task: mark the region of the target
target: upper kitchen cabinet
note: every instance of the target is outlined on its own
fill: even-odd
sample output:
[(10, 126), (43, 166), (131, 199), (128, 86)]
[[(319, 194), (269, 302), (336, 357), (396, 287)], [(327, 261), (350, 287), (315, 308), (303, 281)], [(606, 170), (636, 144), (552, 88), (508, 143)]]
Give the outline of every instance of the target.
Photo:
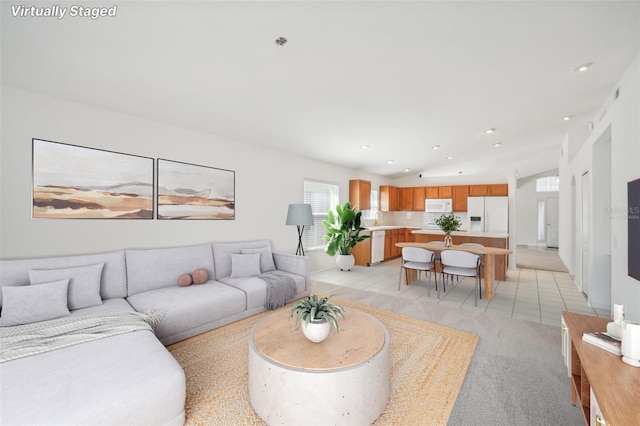
[(492, 185), (488, 185), (487, 195), (490, 196), (508, 196), (508, 184), (490, 184)]
[(393, 186), (384, 185), (379, 187), (379, 205), (380, 211), (398, 211), (398, 188)]
[(349, 202), (353, 207), (357, 206), (359, 210), (368, 210), (371, 208), (370, 204), (371, 192), (371, 182), (363, 180), (349, 180)]
[(439, 187), (425, 187), (425, 198), (431, 199), (435, 199), (440, 198), (439, 191)]
[(488, 195), (488, 185), (470, 185), (469, 188), (469, 196), (484, 196)]
[(449, 198), (453, 198), (452, 187), (453, 186), (440, 186), (438, 189), (438, 194), (439, 194), (438, 198), (445, 199)]
[(407, 187), (405, 188), (400, 188), (400, 193), (401, 195), (399, 199), (400, 201), (400, 209), (398, 210), (405, 211), (411, 211), (413, 208), (413, 187)]
[(425, 187), (413, 187), (412, 204), (412, 210), (417, 211), (425, 211)]
[(470, 194), (469, 193), (469, 186), (465, 185), (461, 185), (457, 186), (452, 186), (453, 212), (467, 212), (467, 198)]

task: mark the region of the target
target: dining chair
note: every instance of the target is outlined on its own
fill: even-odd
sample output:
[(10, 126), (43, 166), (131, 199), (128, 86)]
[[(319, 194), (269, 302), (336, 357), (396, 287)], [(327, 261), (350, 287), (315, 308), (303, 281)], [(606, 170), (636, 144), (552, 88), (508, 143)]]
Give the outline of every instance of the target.
[(481, 278), (479, 272), (479, 256), (472, 253), (451, 249), (453, 250), (446, 250), (441, 253), (441, 258), (443, 281), (445, 280), (445, 275), (454, 276), (475, 277), (474, 293), (475, 299), (475, 306), (477, 306), (477, 302), (479, 291), (481, 284)]
[[(478, 273), (481, 277), (481, 269), (479, 269), (485, 267), (484, 262), (484, 255), (480, 254), (479, 257)], [(478, 243), (473, 243), (470, 242), (466, 243), (459, 244), (462, 246), (469, 246), (482, 247), (486, 247), (482, 244)], [(479, 288), (479, 298), (482, 298), (482, 295), (481, 288)]]
[[(432, 251), (426, 249), (414, 247), (404, 247), (402, 250), (402, 255), (400, 272), (398, 286), (399, 291), (401, 287), (402, 277), (403, 270), (405, 273), (405, 281), (408, 283), (407, 271), (410, 269), (418, 271), (418, 279), (419, 281), (423, 270), (427, 273), (428, 283), (428, 296), (430, 296), (431, 280), (429, 272), (433, 272), (436, 289), (438, 291), (437, 283), (437, 278), (434, 259), (435, 255)], [(438, 292), (438, 299), (440, 294), (439, 292)]]
[[(440, 259), (440, 255), (441, 251), (436, 250), (435, 252), (434, 250), (435, 256), (434, 261), (438, 263), (441, 263)], [(431, 241), (430, 244), (442, 246), (444, 247), (446, 242), (442, 241)], [(446, 292), (446, 283), (447, 282), (443, 281), (443, 292)]]

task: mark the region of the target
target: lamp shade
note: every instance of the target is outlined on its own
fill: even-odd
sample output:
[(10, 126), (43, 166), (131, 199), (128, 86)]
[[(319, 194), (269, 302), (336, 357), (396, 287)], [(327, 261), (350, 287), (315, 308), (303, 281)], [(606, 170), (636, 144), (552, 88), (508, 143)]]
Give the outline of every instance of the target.
[(291, 225), (306, 226), (313, 225), (313, 218), (311, 206), (310, 204), (304, 204), (289, 204), (286, 225)]

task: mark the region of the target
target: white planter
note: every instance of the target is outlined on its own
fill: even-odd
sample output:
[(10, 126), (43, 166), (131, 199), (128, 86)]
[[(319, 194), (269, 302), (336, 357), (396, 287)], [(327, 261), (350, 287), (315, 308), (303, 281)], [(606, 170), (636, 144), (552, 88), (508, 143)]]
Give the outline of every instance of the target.
[(303, 321), (301, 326), (303, 333), (309, 340), (315, 343), (321, 342), (327, 338), (330, 333), (331, 329), (331, 324), (325, 320), (320, 322), (311, 322), (307, 324)]
[(349, 270), (353, 267), (355, 263), (355, 259), (353, 255), (349, 254), (351, 255), (336, 255), (336, 263), (339, 268), (344, 271), (345, 270)]

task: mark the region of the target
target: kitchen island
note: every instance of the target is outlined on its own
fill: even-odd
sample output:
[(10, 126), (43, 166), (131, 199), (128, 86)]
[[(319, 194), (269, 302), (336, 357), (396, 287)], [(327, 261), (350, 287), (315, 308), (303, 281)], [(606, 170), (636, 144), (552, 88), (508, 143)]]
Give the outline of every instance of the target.
[[(481, 244), (486, 247), (490, 247), (502, 249), (509, 249), (509, 243), (508, 234), (457, 231), (451, 233), (453, 244), (458, 245), (465, 243), (476, 243)], [(410, 231), (413, 237), (410, 241), (415, 242), (426, 243), (434, 241), (443, 241), (444, 237), (444, 232), (434, 229), (420, 229)], [(495, 280), (502, 281), (506, 280), (506, 275), (508, 264), (508, 256), (495, 256), (494, 273), (493, 277)], [(483, 275), (485, 271), (481, 271)]]

